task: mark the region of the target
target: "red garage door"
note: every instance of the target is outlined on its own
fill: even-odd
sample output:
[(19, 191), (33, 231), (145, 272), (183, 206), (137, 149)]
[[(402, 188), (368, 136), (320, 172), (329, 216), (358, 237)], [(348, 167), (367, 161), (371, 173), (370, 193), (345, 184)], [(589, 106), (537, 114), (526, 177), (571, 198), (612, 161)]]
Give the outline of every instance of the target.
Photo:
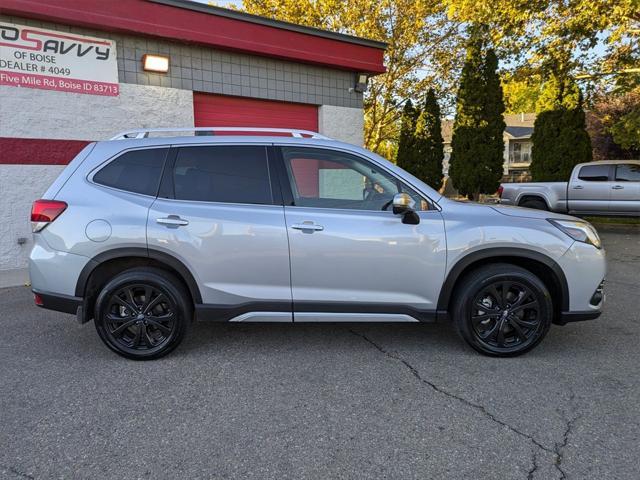
[(318, 111), (317, 106), (313, 105), (253, 99), (249, 98), (207, 94), (194, 92), (194, 118), (196, 127), (205, 127), (209, 126), (230, 127), (236, 126), (249, 127), (283, 128), (300, 129), (318, 131)]

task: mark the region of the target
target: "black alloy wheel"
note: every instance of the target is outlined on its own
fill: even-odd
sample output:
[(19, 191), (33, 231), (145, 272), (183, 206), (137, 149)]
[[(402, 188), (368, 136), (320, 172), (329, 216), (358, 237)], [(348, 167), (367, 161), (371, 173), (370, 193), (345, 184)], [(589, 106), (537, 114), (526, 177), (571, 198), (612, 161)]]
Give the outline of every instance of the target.
[(550, 294), (542, 281), (530, 272), (514, 265), (500, 264), (487, 266), (474, 272), (464, 279), (454, 310), (454, 316), (460, 334), (475, 349), (486, 354), (498, 356), (512, 356), (521, 354), (529, 350), (539, 343), (549, 330), (553, 312)]
[(190, 316), (190, 311), (188, 297), (179, 281), (170, 274), (161, 270), (149, 268), (139, 268), (120, 273), (104, 287), (97, 300), (95, 318), (96, 328), (101, 338), (109, 348), (126, 357), (134, 359), (151, 359), (163, 356), (176, 347), (184, 335)]

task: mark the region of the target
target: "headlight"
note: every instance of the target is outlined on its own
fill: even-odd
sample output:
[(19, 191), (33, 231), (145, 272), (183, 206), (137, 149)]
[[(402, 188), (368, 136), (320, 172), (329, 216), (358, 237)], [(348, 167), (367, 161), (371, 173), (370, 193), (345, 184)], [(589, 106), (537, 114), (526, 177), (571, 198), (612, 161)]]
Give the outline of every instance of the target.
[(574, 240), (590, 244), (597, 248), (601, 248), (601, 242), (597, 232), (588, 222), (577, 220), (546, 219), (552, 224), (561, 230)]

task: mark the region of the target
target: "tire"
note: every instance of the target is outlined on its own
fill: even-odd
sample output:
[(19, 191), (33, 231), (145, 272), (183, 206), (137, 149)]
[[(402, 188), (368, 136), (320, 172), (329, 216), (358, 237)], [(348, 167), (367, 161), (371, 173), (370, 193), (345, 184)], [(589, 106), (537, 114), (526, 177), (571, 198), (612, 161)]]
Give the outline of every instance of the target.
[(137, 360), (148, 360), (160, 358), (170, 352), (179, 345), (186, 333), (193, 317), (193, 308), (190, 296), (181, 281), (170, 273), (160, 269), (149, 267), (132, 268), (119, 274), (103, 287), (98, 296), (95, 306), (95, 327), (100, 338), (111, 350), (127, 358)]
[(519, 206), (526, 208), (536, 209), (541, 210), (548, 211), (547, 203), (543, 200), (535, 198), (529, 198), (531, 199), (526, 199), (519, 204)]
[(551, 326), (553, 315), (553, 306), (550, 293), (543, 282), (535, 275), (527, 270), (512, 264), (491, 264), (470, 272), (459, 285), (453, 302), (452, 315), (458, 333), (476, 351), (490, 356), (507, 357), (520, 355), (532, 349), (542, 341)]

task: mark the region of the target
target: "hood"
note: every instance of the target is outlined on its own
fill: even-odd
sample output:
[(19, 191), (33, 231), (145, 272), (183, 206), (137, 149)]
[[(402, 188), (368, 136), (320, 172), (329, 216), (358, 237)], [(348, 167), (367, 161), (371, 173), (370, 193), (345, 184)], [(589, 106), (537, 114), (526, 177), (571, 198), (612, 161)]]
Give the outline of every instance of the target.
[(539, 210), (528, 208), (503, 205), (491, 205), (491, 208), (502, 215), (514, 217), (538, 219), (547, 219), (551, 218), (555, 219), (574, 220), (579, 220), (574, 217), (567, 215), (552, 212), (543, 210)]

